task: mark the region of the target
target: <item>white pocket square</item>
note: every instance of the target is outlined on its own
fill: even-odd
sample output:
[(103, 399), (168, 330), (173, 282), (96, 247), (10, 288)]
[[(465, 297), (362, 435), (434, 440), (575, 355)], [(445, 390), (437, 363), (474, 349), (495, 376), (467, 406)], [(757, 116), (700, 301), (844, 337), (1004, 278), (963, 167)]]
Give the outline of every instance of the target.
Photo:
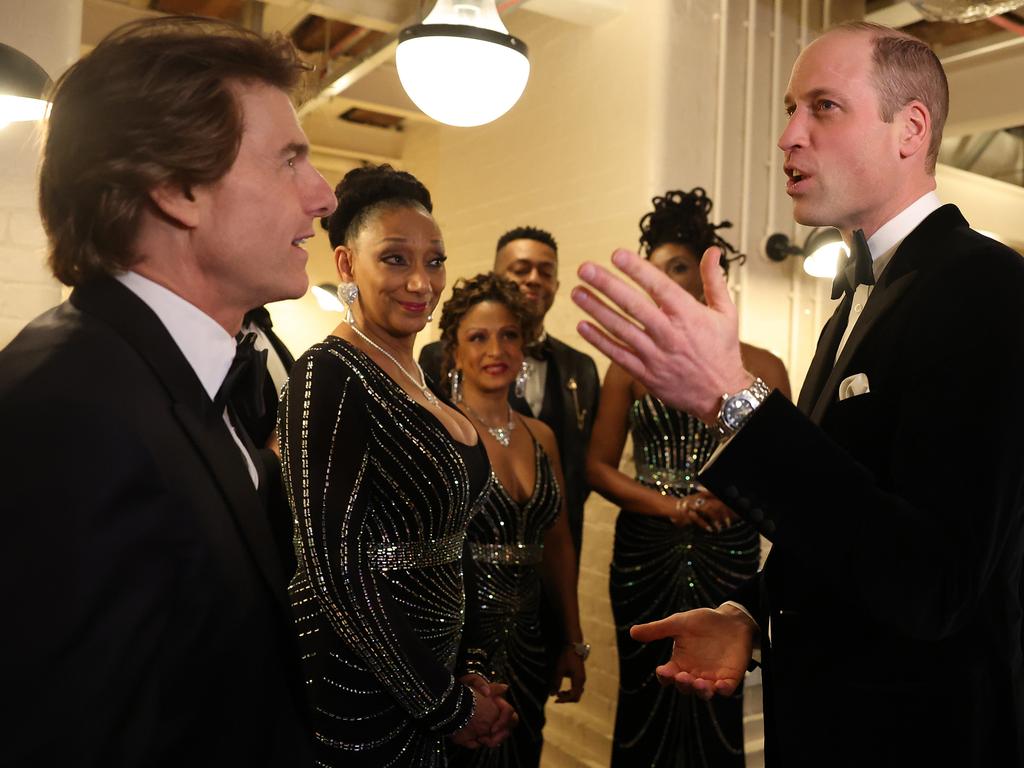
[(839, 387), (839, 401), (865, 394), (870, 392), (870, 385), (867, 375), (863, 373), (857, 373), (846, 378), (842, 381)]

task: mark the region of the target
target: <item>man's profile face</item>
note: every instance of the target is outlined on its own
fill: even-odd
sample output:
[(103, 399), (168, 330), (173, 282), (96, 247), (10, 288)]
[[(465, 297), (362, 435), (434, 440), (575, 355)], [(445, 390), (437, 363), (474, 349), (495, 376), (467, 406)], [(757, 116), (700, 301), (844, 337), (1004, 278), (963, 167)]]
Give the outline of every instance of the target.
[(494, 271), (499, 275), (515, 282), (538, 317), (543, 318), (552, 306), (559, 284), (557, 273), (557, 253), (547, 245), (535, 240), (523, 238), (509, 241), (497, 253)]
[(794, 66), (785, 99), (789, 120), (777, 144), (785, 153), (784, 166), (787, 177), (787, 192), (793, 201), (795, 220), (808, 226), (835, 226), (845, 231), (863, 227), (869, 234), (885, 221), (886, 208), (901, 177), (897, 122), (884, 123), (880, 116), (878, 97), (872, 77), (872, 44), (870, 35), (835, 31), (816, 40), (802, 52)]
[(232, 88), (243, 113), (243, 132), (238, 154), (228, 173), (215, 183), (193, 190), (202, 210), (200, 223), (191, 235), (199, 265), (221, 290), (224, 303), (249, 308), (272, 301), (303, 296), (308, 284), (305, 268), (308, 257), (302, 242), (314, 234), (313, 220), (334, 210), (337, 203), (329, 185), (310, 163), (306, 138), (299, 126), (287, 93), (266, 84), (238, 84)]

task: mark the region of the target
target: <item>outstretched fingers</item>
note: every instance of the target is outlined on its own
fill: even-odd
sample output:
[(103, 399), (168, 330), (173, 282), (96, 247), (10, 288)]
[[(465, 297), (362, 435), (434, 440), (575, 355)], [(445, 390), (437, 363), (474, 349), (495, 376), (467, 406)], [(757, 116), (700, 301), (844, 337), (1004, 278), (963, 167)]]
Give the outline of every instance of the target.
[[(584, 262), (578, 270), (578, 277), (605, 296), (615, 305), (637, 324), (654, 335), (665, 332), (667, 325), (667, 318), (655, 303), (644, 293), (607, 269), (591, 262)], [(626, 251), (616, 251), (612, 258), (615, 263), (620, 255), (639, 259)], [(658, 271), (641, 260), (641, 265)], [(590, 307), (584, 306), (585, 311), (591, 312)], [(616, 332), (614, 328), (608, 329)], [(594, 291), (588, 291), (593, 295)]]
[(673, 637), (677, 634), (678, 630), (676, 618), (682, 614), (676, 614), (656, 621), (647, 623), (633, 625), (630, 629), (630, 636), (635, 640), (639, 642), (646, 643), (666, 638)]
[(705, 299), (708, 307), (720, 313), (731, 317), (735, 316), (735, 307), (728, 289), (724, 271), (721, 266), (721, 249), (715, 245), (705, 251), (700, 263), (700, 268)]

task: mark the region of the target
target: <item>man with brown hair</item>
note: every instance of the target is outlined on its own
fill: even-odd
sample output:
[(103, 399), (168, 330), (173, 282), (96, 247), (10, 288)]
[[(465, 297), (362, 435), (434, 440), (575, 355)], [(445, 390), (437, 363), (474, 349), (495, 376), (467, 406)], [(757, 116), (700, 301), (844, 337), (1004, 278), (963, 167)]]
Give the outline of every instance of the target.
[(235, 387), (253, 370), (257, 398), (261, 381), (250, 342), (235, 344), (245, 311), (266, 302), (300, 296), (307, 288), (303, 241), (313, 234), (313, 220), (336, 206), (330, 188), (309, 162), (308, 146), (288, 97), (303, 67), (290, 46), (219, 22), (158, 18), (119, 29), (68, 70), (56, 85), (41, 169), (40, 207), (54, 275), (74, 289), (69, 300), (33, 321), (0, 355), (0, 418), (5, 426), (2, 564), (6, 609), (4, 693), (15, 709), (0, 741), (0, 763), (7, 765), (305, 765), (311, 758), (282, 551), (264, 502), (267, 469), (235, 419)]
[(711, 248), (702, 263), (708, 306), (700, 305), (637, 256), (619, 250), (612, 260), (654, 298), (654, 302), (595, 264), (581, 266), (580, 276), (632, 316), (633, 321), (615, 312), (590, 289), (577, 288), (573, 298), (608, 331), (583, 322), (580, 331), (662, 399), (719, 427), (727, 441), (701, 473), (701, 480), (774, 544), (762, 571), (723, 606), (678, 614), (632, 630), (638, 640), (674, 637), (673, 655), (656, 671), (663, 682), (706, 698), (734, 693), (758, 643), (764, 662), (766, 763), (773, 766), (1024, 766), (1024, 664), (1021, 646), (1024, 549), (1024, 455), (1019, 446), (1024, 423), (1024, 401), (1018, 394), (1024, 371), (1024, 259), (971, 229), (956, 207), (938, 202), (933, 173), (948, 99), (942, 66), (927, 46), (905, 34), (874, 25), (856, 24), (831, 30), (806, 48), (795, 63), (786, 98), (790, 120), (779, 140), (797, 222), (838, 227), (854, 252), (833, 285), (839, 308), (824, 329), (796, 408), (742, 368), (735, 311)]

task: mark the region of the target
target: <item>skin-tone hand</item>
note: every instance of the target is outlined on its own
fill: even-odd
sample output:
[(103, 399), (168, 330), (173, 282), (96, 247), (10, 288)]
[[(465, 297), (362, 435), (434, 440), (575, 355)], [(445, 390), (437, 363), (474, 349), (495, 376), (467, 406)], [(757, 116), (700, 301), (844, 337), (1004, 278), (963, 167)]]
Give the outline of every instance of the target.
[(509, 703), (503, 697), (508, 688), (506, 684), (488, 683), (480, 675), (470, 674), (462, 677), (458, 680), (472, 689), (476, 703), (474, 715), (463, 728), (450, 736), (453, 743), (471, 749), (482, 747), (496, 747), (510, 735), (512, 729), (518, 722), (518, 717)]
[(712, 246), (700, 260), (706, 305), (699, 302), (660, 270), (630, 251), (616, 250), (612, 257), (613, 264), (642, 288), (642, 292), (593, 262), (584, 262), (577, 274), (592, 287), (577, 286), (572, 293), (573, 301), (597, 322), (582, 321), (577, 328), (583, 337), (641, 382), (651, 393), (673, 407), (696, 415), (708, 424), (715, 423), (723, 394), (732, 394), (751, 385), (754, 377), (745, 370), (740, 355), (736, 307), (731, 300), (719, 262), (720, 250)]
[(718, 609), (702, 608), (675, 614), (659, 621), (633, 626), (630, 630), (631, 638), (644, 643), (665, 638), (673, 638), (674, 646), (670, 660), (655, 670), (660, 683), (664, 685), (675, 685), (680, 692), (696, 695), (705, 700), (710, 700), (714, 695), (731, 696), (740, 684), (751, 658), (753, 643), (758, 631), (757, 626), (743, 612), (727, 605)]
[[(552, 677), (549, 694), (556, 696), (556, 703), (563, 703), (578, 702), (582, 695), (586, 677), (583, 659), (569, 647), (566, 647), (559, 656)], [(571, 686), (568, 690), (560, 690), (561, 683), (564, 678), (569, 678)]]
[(672, 522), (678, 526), (695, 525), (709, 532), (718, 532), (730, 526), (738, 518), (732, 510), (711, 493), (702, 490), (681, 499), (674, 499), (678, 512), (671, 518)]

